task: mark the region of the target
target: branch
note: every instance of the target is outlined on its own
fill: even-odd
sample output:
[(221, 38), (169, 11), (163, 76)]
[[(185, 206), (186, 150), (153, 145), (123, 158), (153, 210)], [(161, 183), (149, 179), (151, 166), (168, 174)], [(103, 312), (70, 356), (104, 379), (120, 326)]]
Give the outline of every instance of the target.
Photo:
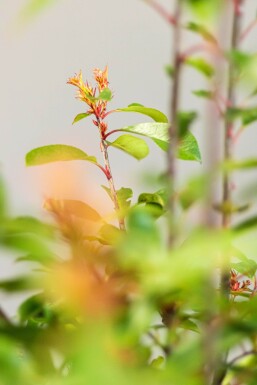
[(120, 209), (118, 201), (116, 189), (115, 188), (109, 160), (107, 148), (107, 144), (103, 138), (101, 138), (101, 150), (103, 154), (105, 166), (105, 173), (108, 180), (109, 185), (112, 198), (117, 216), (118, 216), (119, 226), (121, 230), (125, 230), (125, 226), (124, 219), (120, 217)]
[(249, 350), (251, 351), (244, 352), (233, 359), (227, 364), (228, 367), (232, 367), (236, 362), (236, 361), (240, 360), (240, 359), (250, 355), (257, 355), (257, 351), (255, 350)]
[(175, 16), (174, 16), (166, 11), (165, 8), (160, 5), (157, 1), (153, 0), (142, 0), (144, 1), (152, 7), (156, 12), (160, 14), (160, 16), (164, 18), (168, 23), (175, 26), (176, 25), (178, 21), (175, 14)]
[(182, 63), (180, 57), (181, 29), (180, 22), (182, 10), (182, 4), (181, 0), (176, 0), (175, 13), (176, 24), (174, 28), (173, 43), (172, 66), (174, 70), (172, 89), (171, 102), (171, 123), (169, 127), (169, 144), (167, 160), (168, 161), (167, 170), (168, 179), (169, 195), (168, 205), (170, 220), (170, 225), (169, 246), (173, 246), (175, 235), (174, 223), (175, 209), (175, 200), (174, 189), (176, 174), (176, 156), (178, 141), (178, 120), (177, 116), (178, 111), (181, 68)]

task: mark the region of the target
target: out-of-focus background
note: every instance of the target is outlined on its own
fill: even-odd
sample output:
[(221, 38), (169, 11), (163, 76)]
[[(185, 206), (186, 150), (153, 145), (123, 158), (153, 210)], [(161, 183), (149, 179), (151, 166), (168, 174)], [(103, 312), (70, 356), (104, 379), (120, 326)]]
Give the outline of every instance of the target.
[[(42, 203), (45, 196), (51, 196), (84, 199), (93, 206), (97, 200), (99, 211), (106, 215), (112, 208), (111, 203), (99, 184), (105, 184), (102, 174), (90, 164), (79, 162), (70, 162), (27, 169), (24, 160), (25, 154), (32, 148), (49, 144), (62, 143), (80, 147), (91, 155), (95, 155), (101, 160), (97, 130), (91, 123), (90, 119), (84, 120), (72, 126), (73, 117), (84, 110), (82, 103), (74, 99), (75, 89), (66, 84), (67, 79), (82, 70), (85, 78), (92, 79), (92, 71), (94, 67), (104, 68), (108, 64), (109, 70), (110, 87), (114, 92), (113, 107), (124, 107), (131, 103), (136, 102), (159, 109), (169, 114), (169, 91), (170, 81), (163, 68), (170, 62), (172, 35), (170, 26), (148, 6), (142, 0), (57, 0), (38, 15), (25, 23), (20, 23), (19, 13), (26, 3), (25, 0), (1, 1), (0, 26), (1, 67), (0, 76), (1, 122), (0, 161), (1, 173), (5, 178), (13, 213), (43, 215)], [(136, 196), (144, 188), (149, 189), (146, 175), (153, 176), (165, 168), (165, 154), (150, 141), (150, 156), (140, 162), (115, 149), (110, 149), (110, 159), (117, 187), (133, 187)], [(184, 76), (181, 103), (183, 109), (190, 110), (203, 107), (204, 102), (193, 97), (190, 91), (205, 87), (205, 80), (192, 69), (187, 69)], [(238, 156), (254, 156), (256, 152), (256, 142), (257, 136), (253, 125), (242, 135), (240, 146), (236, 151)], [(120, 113), (110, 116), (109, 127), (113, 129), (147, 120), (140, 115)], [(195, 123), (193, 131), (198, 139), (204, 160), (206, 156), (204, 142), (207, 120), (203, 119)], [(179, 166), (182, 170), (182, 177), (202, 170), (202, 165), (196, 163), (180, 162)], [(7, 276), (16, 267), (6, 258), (1, 261), (0, 273), (1, 277)], [(246, 40), (245, 47), (252, 46), (252, 51), (256, 49), (256, 31)], [(255, 10), (254, 2), (248, 1), (247, 20), (252, 20)], [(188, 33), (184, 42), (185, 48), (195, 37)], [(160, 1), (168, 10), (172, 8), (172, 1)], [(14, 304), (9, 303), (10, 313), (15, 308)], [(249, 174), (248, 180), (252, 178), (255, 174)]]

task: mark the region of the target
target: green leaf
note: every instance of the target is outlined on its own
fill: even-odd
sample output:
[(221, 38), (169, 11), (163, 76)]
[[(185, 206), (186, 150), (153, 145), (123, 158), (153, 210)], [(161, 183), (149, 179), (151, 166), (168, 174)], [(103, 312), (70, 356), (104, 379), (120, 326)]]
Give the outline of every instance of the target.
[[(169, 144), (169, 137), (168, 133), (169, 123), (142, 123), (137, 125), (132, 126), (128, 126), (118, 130), (120, 131), (129, 132), (136, 134), (142, 135), (150, 138), (162, 149), (167, 152)], [(180, 141), (178, 152), (178, 159), (201, 161), (201, 157), (197, 141), (196, 140), (192, 133), (188, 132)]]
[[(123, 187), (116, 191), (119, 207), (122, 209), (127, 209), (129, 206), (130, 208), (131, 201), (128, 199), (132, 198), (133, 194), (133, 193), (132, 189)], [(111, 199), (112, 199), (111, 191), (110, 188), (107, 187), (103, 185), (101, 187), (105, 190)]]
[(97, 98), (97, 100), (108, 101), (110, 101), (112, 98), (112, 91), (108, 88), (106, 88), (102, 90)]
[(31, 276), (20, 276), (18, 277), (12, 278), (0, 281), (0, 289), (7, 292), (13, 292), (29, 290), (34, 289), (39, 287), (38, 283), (37, 285), (35, 279), (32, 279)]
[(90, 113), (81, 113), (77, 115), (74, 119), (72, 124), (74, 124), (79, 121), (91, 115)]
[(228, 108), (226, 115), (229, 120), (232, 121), (237, 119), (241, 119), (242, 121), (242, 125), (245, 126), (246, 126), (256, 121), (257, 119), (257, 107), (254, 107), (245, 109), (237, 108)]
[(156, 358), (151, 361), (150, 366), (155, 369), (163, 369), (165, 362), (165, 360), (163, 356), (160, 356)]
[(97, 161), (95, 157), (87, 155), (85, 152), (78, 148), (72, 146), (60, 144), (50, 145), (37, 148), (30, 151), (26, 156), (26, 166), (34, 166), (41, 165), (54, 162), (76, 160), (85, 160), (95, 164), (97, 164)]
[(119, 112), (133, 112), (142, 114), (148, 116), (154, 120), (154, 121), (162, 123), (168, 123), (168, 119), (167, 116), (160, 111), (156, 109), (145, 107), (141, 105), (134, 103), (125, 108), (120, 108), (116, 110)]
[(202, 36), (205, 40), (212, 43), (217, 44), (217, 40), (216, 39), (210, 31), (208, 31), (206, 27), (203, 25), (198, 24), (194, 22), (189, 22), (186, 27), (189, 30), (193, 32), (197, 33)]
[(181, 322), (180, 327), (184, 329), (193, 331), (199, 333), (199, 328), (197, 324), (191, 320), (190, 319), (186, 319)]
[(183, 112), (185, 111), (182, 111), (178, 112), (178, 122), (179, 132), (179, 136), (182, 137), (189, 131), (190, 125), (194, 122), (197, 117), (197, 113), (195, 111)]
[(32, 234), (13, 233), (3, 235), (2, 240), (2, 244), (6, 247), (33, 255), (34, 255), (36, 260), (40, 259), (44, 259), (47, 261), (52, 257), (52, 253), (49, 249), (46, 243), (42, 239)]
[(253, 216), (253, 217), (247, 219), (242, 222), (241, 222), (233, 227), (233, 231), (234, 230), (237, 232), (247, 231), (252, 229), (253, 228), (257, 227), (257, 216)]
[(33, 321), (40, 324), (51, 321), (52, 318), (53, 320), (54, 315), (50, 305), (46, 303), (45, 302), (44, 296), (41, 294), (36, 294), (29, 298), (24, 301), (19, 307), (18, 311), (20, 318), (21, 322), (29, 321)]
[(205, 59), (201, 58), (187, 58), (185, 61), (186, 64), (192, 67), (200, 72), (209, 78), (213, 76), (214, 74), (214, 69)]
[(101, 217), (99, 213), (89, 205), (84, 202), (77, 200), (70, 200), (66, 199), (62, 200), (52, 199), (48, 199), (45, 205), (45, 207), (48, 211), (52, 211), (56, 210), (58, 212), (62, 212), (67, 215), (73, 215), (79, 218), (90, 221), (97, 222), (101, 220)]
[(256, 84), (257, 74), (256, 65), (257, 67), (257, 56), (255, 52), (251, 53), (238, 50), (232, 50), (228, 55), (238, 80), (243, 80), (251, 86), (254, 84), (252, 83)]
[(184, 160), (189, 160), (201, 162), (201, 155), (196, 138), (194, 137), (192, 133), (188, 132), (180, 141), (179, 149), (178, 154), (178, 158)]
[(255, 275), (257, 268), (257, 263), (254, 261), (250, 259), (246, 258), (245, 260), (237, 263), (233, 263), (232, 265), (232, 269), (233, 268), (238, 272), (249, 277), (253, 277)]
[(162, 189), (154, 193), (143, 193), (139, 195), (138, 200), (138, 204), (142, 204), (143, 202), (145, 205), (146, 209), (149, 209), (149, 213), (153, 215), (153, 217), (158, 218), (162, 215), (164, 214), (167, 201), (167, 194), (166, 190)]
[(174, 76), (174, 67), (173, 67), (170, 65), (166, 65), (164, 68), (165, 71), (167, 75), (171, 78), (175, 77)]
[(211, 176), (204, 175), (200, 175), (188, 180), (186, 186), (178, 193), (179, 201), (183, 209), (186, 210), (191, 207), (194, 203), (200, 200), (205, 198), (208, 192), (208, 187), (210, 183), (210, 180)]
[(8, 220), (3, 223), (4, 231), (10, 235), (13, 234), (18, 234), (27, 233), (34, 234), (40, 236), (46, 237), (53, 238), (55, 234), (55, 230), (54, 226), (44, 223), (33, 217), (27, 216), (22, 216), (14, 218)]
[(167, 200), (167, 194), (166, 190), (162, 189), (154, 193), (141, 193), (138, 198), (138, 203), (147, 203), (159, 205), (162, 209), (163, 208), (166, 206)]
[(239, 170), (256, 168), (257, 166), (257, 158), (247, 158), (249, 159), (239, 160), (231, 160), (224, 162), (222, 167), (226, 172), (228, 171)]
[(113, 142), (107, 142), (109, 146), (115, 147), (127, 153), (132, 156), (138, 160), (140, 160), (144, 158), (148, 155), (149, 151), (148, 145), (146, 144), (144, 140), (138, 138), (131, 135), (124, 134), (119, 137)]
[(196, 90), (191, 92), (193, 93), (193, 94), (198, 97), (209, 99), (213, 99), (214, 95), (215, 94), (211, 91), (205, 90)]

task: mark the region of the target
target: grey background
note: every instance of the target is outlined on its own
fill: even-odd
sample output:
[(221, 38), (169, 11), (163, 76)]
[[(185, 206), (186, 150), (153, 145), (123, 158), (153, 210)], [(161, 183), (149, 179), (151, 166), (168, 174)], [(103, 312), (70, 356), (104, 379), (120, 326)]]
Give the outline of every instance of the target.
[[(92, 71), (94, 67), (104, 68), (107, 63), (109, 67), (110, 88), (116, 93), (112, 103), (112, 107), (122, 107), (134, 102), (159, 109), (168, 114), (169, 108), (169, 81), (163, 68), (171, 59), (171, 28), (153, 10), (140, 0), (59, 0), (31, 22), (20, 28), (15, 20), (25, 1), (20, 0), (2, 1), (0, 17), (1, 79), (0, 95), (1, 105), (1, 115), (0, 167), (6, 181), (12, 212), (16, 214), (28, 213), (43, 216), (42, 202), (45, 196), (66, 197), (82, 199), (95, 206), (95, 201), (100, 212), (107, 214), (111, 211), (112, 206), (105, 193), (98, 185), (106, 183), (101, 173), (90, 164), (79, 162), (71, 162), (27, 169), (24, 163), (25, 154), (34, 147), (57, 143), (70, 144), (83, 148), (89, 155), (95, 155), (101, 160), (96, 128), (91, 124), (89, 119), (72, 126), (72, 121), (75, 115), (83, 111), (83, 105), (74, 99), (75, 89), (66, 84), (67, 79), (82, 69), (85, 78), (92, 79)], [(149, 189), (145, 175), (154, 175), (165, 167), (165, 154), (149, 141), (151, 153), (148, 158), (139, 162), (114, 148), (110, 150), (111, 163), (117, 187), (132, 187), (135, 191), (135, 199), (142, 188)], [(191, 95), (192, 90), (205, 87), (205, 80), (193, 70), (187, 69), (184, 74), (181, 107), (187, 110), (204, 107), (204, 103)], [(252, 125), (243, 135), (236, 152), (239, 157), (256, 155), (256, 126)], [(109, 119), (109, 127), (113, 129), (146, 120), (142, 116), (131, 114), (117, 114)], [(204, 117), (194, 125), (194, 132), (198, 139), (203, 155), (203, 164), (206, 157), (204, 141), (206, 134), (206, 121)], [(1, 259), (0, 277), (4, 277), (22, 268), (13, 264), (13, 257)], [(182, 179), (202, 170), (202, 164), (179, 162)], [(256, 9), (255, 0), (248, 0), (247, 19), (251, 21)], [(256, 29), (251, 38), (246, 39), (245, 46), (256, 50)], [(7, 305), (9, 313), (13, 313), (17, 299)], [(186, 33), (184, 44), (185, 48), (194, 37)], [(168, 8), (172, 8), (173, 1), (164, 0), (160, 2)], [(250, 173), (245, 177), (248, 181), (254, 178), (254, 174)], [(246, 179), (238, 179), (236, 184), (241, 183)]]

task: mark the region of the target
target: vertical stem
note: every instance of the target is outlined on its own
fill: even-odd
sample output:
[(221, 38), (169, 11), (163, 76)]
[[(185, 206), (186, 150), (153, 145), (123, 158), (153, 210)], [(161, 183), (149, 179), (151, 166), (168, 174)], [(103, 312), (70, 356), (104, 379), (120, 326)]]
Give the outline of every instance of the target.
[[(244, 0), (232, 0), (233, 4), (232, 26), (230, 47), (230, 51), (237, 49), (240, 38), (240, 32), (241, 14), (240, 7)], [(224, 147), (223, 160), (226, 161), (231, 159), (233, 155), (233, 137), (234, 125), (227, 119), (225, 119), (224, 140)], [(235, 73), (233, 63), (229, 62), (228, 75), (227, 98), (230, 104), (230, 107), (234, 107), (236, 102)], [(227, 352), (219, 360), (217, 363), (213, 378), (212, 385), (221, 385), (227, 372), (225, 362), (227, 358)], [(225, 301), (229, 301), (230, 287), (230, 269), (228, 268), (222, 273), (221, 280), (221, 293)], [(224, 174), (222, 187), (223, 203), (230, 202), (232, 197), (231, 188), (231, 176), (229, 172)], [(232, 217), (231, 213), (225, 211), (222, 214), (222, 224), (223, 228), (229, 228), (231, 225), (231, 221)], [(227, 262), (229, 262), (229, 255), (224, 257), (227, 258)]]
[(170, 140), (167, 159), (168, 163), (167, 169), (168, 173), (168, 182), (169, 198), (168, 203), (170, 227), (169, 246), (171, 247), (174, 242), (175, 238), (175, 228), (174, 224), (175, 212), (175, 197), (174, 190), (176, 174), (176, 157), (178, 141), (178, 121), (177, 116), (179, 100), (179, 92), (181, 69), (180, 51), (181, 35), (181, 31), (180, 22), (182, 11), (182, 0), (178, 0), (176, 1), (174, 17), (176, 21), (173, 34), (173, 39), (172, 66), (174, 70), (171, 100), (171, 123), (169, 127), (169, 140)]
[[(232, 27), (231, 44), (230, 49), (233, 50), (237, 49), (240, 36), (240, 29), (241, 15), (239, 7), (241, 0), (233, 0), (234, 4), (233, 16)], [(227, 119), (225, 120), (224, 141), (224, 160), (230, 160), (233, 155), (233, 137), (234, 125)], [(235, 87), (234, 70), (233, 65), (230, 61), (228, 72), (228, 79), (227, 100), (229, 100), (231, 108), (235, 106)], [(223, 202), (229, 202), (231, 199), (231, 179), (229, 173), (225, 173), (223, 181)], [(222, 216), (222, 225), (226, 228), (230, 226), (231, 222), (231, 214), (225, 211)]]
[(114, 184), (114, 182), (110, 166), (106, 141), (102, 138), (101, 139), (101, 150), (103, 154), (106, 172), (107, 177), (111, 193), (112, 199), (114, 203), (115, 211), (116, 211), (118, 216), (119, 226), (121, 230), (125, 230), (125, 226), (124, 219), (120, 217), (120, 209), (118, 201), (117, 194)]
[[(234, 50), (237, 49), (240, 38), (240, 29), (241, 17), (240, 6), (243, 0), (233, 0), (232, 32), (231, 37), (230, 50)], [(231, 159), (233, 155), (233, 138), (234, 124), (229, 120), (225, 118), (224, 141), (224, 151), (223, 160), (227, 161)], [(228, 70), (228, 77), (227, 100), (229, 100), (230, 106), (234, 107), (236, 102), (235, 87), (235, 73), (233, 63), (230, 62)], [(223, 203), (230, 202), (232, 197), (231, 188), (232, 181), (231, 180), (231, 175), (229, 172), (225, 172), (223, 180), (223, 198), (222, 196)], [(221, 278), (221, 287), (222, 293), (228, 297), (230, 290), (230, 274), (229, 269), (225, 271)], [(222, 215), (222, 226), (225, 228), (230, 228), (232, 216), (230, 212), (224, 211)]]

